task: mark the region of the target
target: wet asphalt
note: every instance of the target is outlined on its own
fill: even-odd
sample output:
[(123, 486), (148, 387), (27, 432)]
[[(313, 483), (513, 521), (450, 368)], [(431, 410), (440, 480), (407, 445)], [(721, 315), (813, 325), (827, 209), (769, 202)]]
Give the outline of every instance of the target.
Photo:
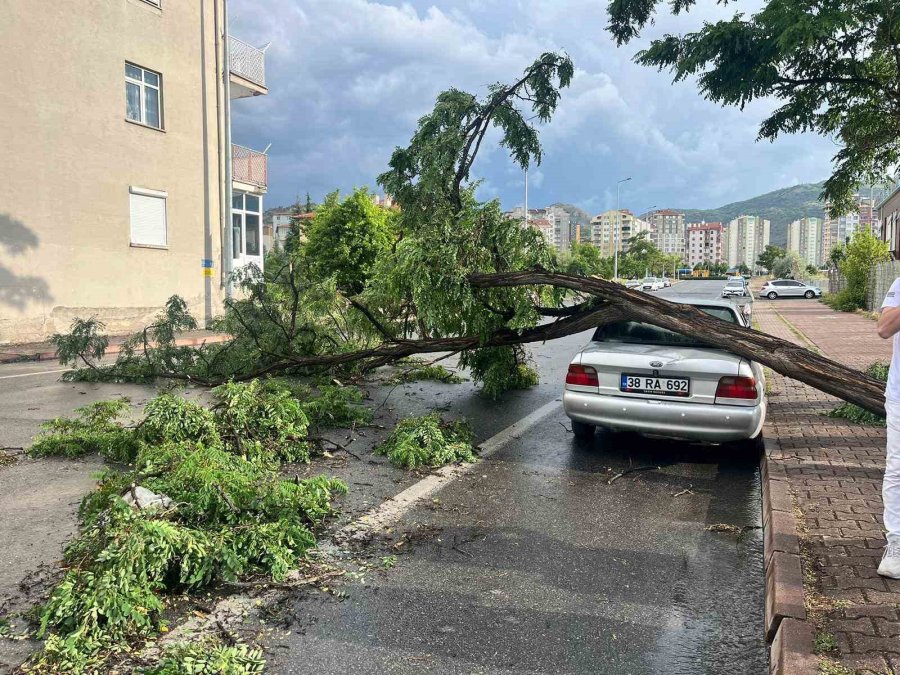
[[(360, 583), (345, 583), (340, 597), (320, 591), (300, 591), (288, 599), (290, 619), (263, 640), (271, 673), (765, 673), (767, 666), (763, 629), (764, 580), (757, 457), (736, 455), (733, 449), (647, 439), (636, 435), (598, 435), (589, 442), (575, 440), (561, 407), (402, 518), (395, 531), (410, 533), (410, 544), (397, 551), (397, 565)], [(388, 402), (403, 409), (433, 406), (468, 417), (482, 441), (546, 403), (560, 398), (566, 364), (591, 334), (586, 333), (532, 348), (541, 370), (541, 385), (496, 403), (487, 401), (466, 385), (391, 391)], [(662, 292), (663, 296), (687, 293), (717, 297), (723, 282), (689, 281)], [(739, 535), (706, 530), (717, 523), (743, 529)]]

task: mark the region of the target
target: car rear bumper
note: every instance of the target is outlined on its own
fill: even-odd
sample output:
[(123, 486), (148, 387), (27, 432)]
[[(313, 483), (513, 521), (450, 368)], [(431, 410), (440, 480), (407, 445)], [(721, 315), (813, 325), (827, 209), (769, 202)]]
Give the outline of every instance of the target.
[(600, 395), (566, 389), (563, 396), (564, 411), (572, 420), (620, 431), (633, 431), (650, 435), (717, 443), (743, 440), (756, 437), (761, 430), (766, 416), (766, 405), (765, 398), (758, 406), (733, 406), (690, 403), (675, 401)]

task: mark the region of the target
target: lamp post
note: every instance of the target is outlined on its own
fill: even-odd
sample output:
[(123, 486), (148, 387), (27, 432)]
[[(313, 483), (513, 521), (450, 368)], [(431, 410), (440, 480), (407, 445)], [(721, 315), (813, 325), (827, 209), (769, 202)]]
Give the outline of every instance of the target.
[(617, 184), (616, 209), (616, 221), (614, 235), (614, 280), (618, 278), (618, 263), (619, 243), (620, 221), (620, 205), (619, 201), (620, 197), (620, 187), (623, 182), (631, 181), (631, 176), (618, 181)]

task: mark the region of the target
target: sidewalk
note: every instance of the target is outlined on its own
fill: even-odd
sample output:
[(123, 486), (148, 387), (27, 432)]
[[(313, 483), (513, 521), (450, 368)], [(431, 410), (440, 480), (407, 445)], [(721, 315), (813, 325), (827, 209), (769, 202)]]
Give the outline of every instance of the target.
[[(787, 481), (799, 529), (807, 619), (814, 625), (819, 653), (845, 668), (822, 671), (839, 675), (856, 672), (882, 674), (900, 672), (900, 582), (881, 578), (875, 572), (883, 550), (881, 485), (885, 452), (885, 430), (824, 416), (837, 404), (837, 399), (772, 372), (769, 377), (770, 407), (765, 434), (776, 442), (768, 445), (769, 485), (780, 476)], [(874, 322), (860, 315), (837, 313), (819, 302), (804, 300), (756, 301), (753, 315), (761, 331), (822, 352), (825, 356), (860, 369), (875, 361), (889, 361), (892, 344), (876, 336)]]
[[(0, 344), (0, 364), (34, 361), (56, 360), (57, 356), (54, 346), (49, 342), (37, 342), (33, 343), (9, 344), (4, 345)], [(209, 343), (223, 342), (229, 339), (229, 335), (203, 330), (196, 330), (179, 333), (175, 343), (179, 346), (198, 346), (204, 342)], [(106, 355), (115, 355), (121, 351), (121, 346), (130, 335), (110, 336)]]

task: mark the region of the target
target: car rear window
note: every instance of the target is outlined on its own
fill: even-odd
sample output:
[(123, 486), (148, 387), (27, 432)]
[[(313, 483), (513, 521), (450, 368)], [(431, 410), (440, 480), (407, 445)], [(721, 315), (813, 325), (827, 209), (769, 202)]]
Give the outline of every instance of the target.
[(742, 281), (728, 281), (726, 285), (727, 286), (739, 287), (743, 287), (744, 285)]
[[(644, 323), (629, 321), (611, 323), (597, 328), (592, 340), (599, 342), (633, 344), (662, 345), (701, 347), (708, 346), (694, 338), (685, 336), (666, 329)], [(735, 312), (726, 307), (696, 306), (700, 310), (709, 315), (736, 325), (738, 321)]]

